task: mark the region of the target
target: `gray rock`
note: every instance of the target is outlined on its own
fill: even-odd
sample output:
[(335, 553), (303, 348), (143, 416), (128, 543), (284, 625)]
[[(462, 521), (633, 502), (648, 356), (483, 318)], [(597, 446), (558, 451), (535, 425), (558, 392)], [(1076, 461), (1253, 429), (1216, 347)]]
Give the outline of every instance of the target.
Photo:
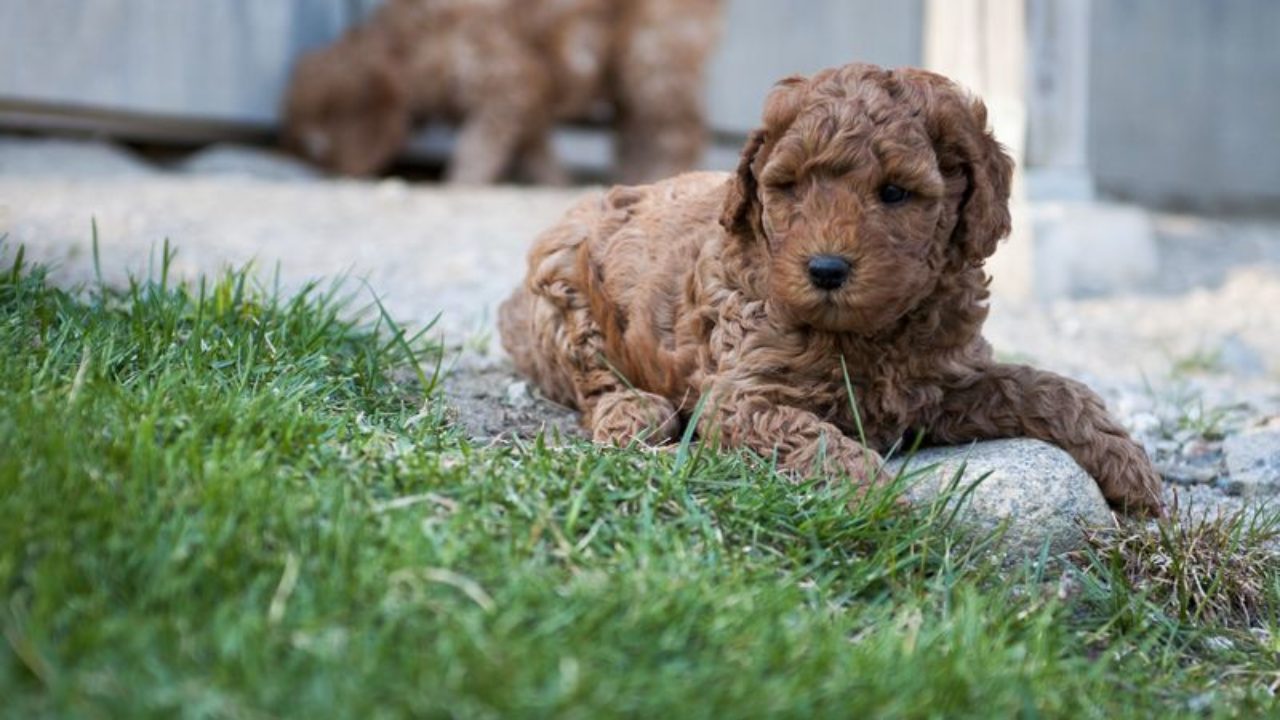
[(1223, 442), (1228, 473), (1224, 486), (1228, 493), (1245, 496), (1268, 495), (1280, 492), (1280, 429), (1264, 429), (1231, 436)]
[(1233, 333), (1223, 339), (1218, 355), (1218, 364), (1222, 370), (1235, 376), (1252, 377), (1257, 377), (1265, 375), (1267, 370), (1265, 358), (1243, 338), (1239, 334)]
[(1177, 485), (1188, 485), (1213, 482), (1225, 474), (1225, 460), (1221, 442), (1206, 440), (1202, 438), (1195, 438), (1179, 446), (1175, 452), (1157, 452), (1156, 467), (1163, 479)]
[(1005, 439), (962, 446), (931, 448), (919, 451), (911, 459), (892, 459), (888, 465), (895, 473), (905, 464), (910, 475), (907, 495), (915, 503), (930, 501), (950, 484), (958, 470), (965, 468), (960, 483), (962, 489), (980, 480), (967, 499), (958, 517), (979, 531), (991, 531), (1007, 521), (1008, 527), (1003, 539), (1005, 552), (1012, 558), (1037, 555), (1047, 540), (1050, 554), (1055, 555), (1082, 547), (1084, 543), (1081, 525), (1099, 526), (1113, 524), (1113, 517), (1094, 480), (1064, 451), (1051, 445), (1033, 439)]
[(1216, 467), (1207, 465), (1199, 465), (1184, 463), (1158, 463), (1156, 466), (1159, 473), (1165, 481), (1179, 485), (1188, 485), (1212, 482), (1218, 478), (1220, 473)]

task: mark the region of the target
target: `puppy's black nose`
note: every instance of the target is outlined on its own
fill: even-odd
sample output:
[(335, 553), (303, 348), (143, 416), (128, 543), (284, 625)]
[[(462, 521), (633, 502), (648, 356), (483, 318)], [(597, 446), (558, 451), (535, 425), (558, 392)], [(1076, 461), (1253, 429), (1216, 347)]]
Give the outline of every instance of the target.
[(807, 267), (810, 280), (815, 287), (824, 290), (835, 290), (845, 283), (850, 273), (851, 267), (849, 262), (841, 257), (833, 255), (820, 255), (809, 258)]

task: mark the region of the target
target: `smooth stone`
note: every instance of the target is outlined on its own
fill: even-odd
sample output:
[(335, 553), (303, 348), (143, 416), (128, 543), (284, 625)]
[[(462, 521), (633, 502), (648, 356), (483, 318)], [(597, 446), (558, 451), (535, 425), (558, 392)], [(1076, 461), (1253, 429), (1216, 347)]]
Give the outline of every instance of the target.
[(959, 494), (977, 481), (958, 516), (961, 522), (983, 534), (1008, 523), (1001, 545), (1008, 556), (1037, 557), (1047, 540), (1050, 556), (1082, 548), (1086, 544), (1082, 526), (1108, 526), (1114, 523), (1112, 514), (1096, 483), (1064, 450), (1038, 440), (1017, 438), (980, 442), (969, 445), (920, 449), (910, 458), (891, 459), (887, 466), (894, 474), (907, 465), (907, 496), (914, 504), (928, 503), (947, 487), (963, 467)]

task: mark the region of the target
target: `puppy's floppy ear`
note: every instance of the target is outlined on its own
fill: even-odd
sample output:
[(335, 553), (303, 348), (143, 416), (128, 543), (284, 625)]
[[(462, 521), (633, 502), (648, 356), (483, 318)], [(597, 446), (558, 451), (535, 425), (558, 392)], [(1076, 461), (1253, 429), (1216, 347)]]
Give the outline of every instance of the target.
[(982, 102), (945, 77), (924, 71), (903, 71), (899, 74), (917, 85), (923, 93), (926, 119), (942, 173), (946, 177), (963, 176), (965, 189), (959, 199), (958, 216), (952, 239), (970, 262), (979, 262), (994, 253), (998, 241), (1011, 231), (1009, 203), (1014, 162), (987, 128), (987, 110)]
[(741, 155), (735, 176), (731, 181), (721, 216), (721, 224), (729, 233), (746, 239), (762, 236), (761, 211), (756, 173), (762, 155), (794, 122), (801, 108), (801, 99), (810, 81), (802, 76), (790, 76), (776, 83), (766, 100), (762, 127), (750, 133)]
[(973, 118), (973, 126), (965, 131), (965, 139), (959, 143), (965, 163), (968, 185), (954, 236), (972, 262), (985, 259), (995, 252), (998, 241), (1011, 232), (1011, 219), (1009, 206), (1014, 162), (987, 127), (987, 111), (982, 101), (975, 98), (969, 101), (969, 111)]
[(753, 168), (757, 156), (766, 141), (766, 131), (762, 128), (751, 132), (741, 154), (735, 176), (730, 182), (722, 212), (720, 223), (729, 234), (747, 239), (756, 233), (759, 217), (758, 183)]

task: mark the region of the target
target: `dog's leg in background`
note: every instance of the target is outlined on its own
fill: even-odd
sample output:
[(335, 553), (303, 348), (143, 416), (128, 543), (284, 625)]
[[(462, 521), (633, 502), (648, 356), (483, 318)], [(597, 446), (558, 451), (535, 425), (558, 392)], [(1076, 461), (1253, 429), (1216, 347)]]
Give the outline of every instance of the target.
[(537, 136), (528, 138), (524, 145), (518, 150), (515, 171), (517, 180), (543, 186), (560, 187), (568, 186), (572, 180), (571, 175), (555, 154), (549, 133), (542, 133)]
[(931, 438), (946, 443), (1024, 436), (1049, 442), (1067, 451), (1098, 483), (1105, 498), (1121, 510), (1163, 515), (1160, 477), (1144, 451), (1106, 410), (1101, 398), (1083, 384), (1055, 374), (1022, 365), (995, 364), (965, 379), (963, 383), (947, 390), (940, 413), (929, 432)]
[(703, 152), (707, 133), (703, 126), (700, 100), (680, 97), (680, 92), (662, 100), (663, 105), (653, 101), (649, 104), (638, 102), (620, 109), (617, 124), (616, 164), (619, 182), (623, 184), (641, 184), (678, 174), (695, 168)]
[(779, 405), (762, 395), (744, 395), (740, 393), (717, 393), (713, 392), (708, 402), (713, 403), (715, 397), (725, 398), (723, 403), (705, 409), (699, 431), (702, 436), (727, 447), (746, 447), (764, 457), (776, 456), (780, 467), (804, 476), (812, 474), (845, 474), (861, 485), (869, 485), (884, 479), (880, 472), (883, 460), (876, 452), (844, 434), (836, 425), (822, 420), (812, 412), (785, 405)]
[(704, 100), (706, 64), (719, 36), (722, 0), (639, 0), (625, 4), (627, 17), (617, 60), (616, 99), (618, 103), (616, 161), (619, 182), (626, 184), (649, 182), (694, 169), (700, 160), (707, 140)]
[[(447, 181), (454, 184), (475, 185), (497, 183), (511, 168), (518, 154), (524, 147), (546, 141), (552, 121), (552, 81), (538, 58), (519, 51), (517, 46), (502, 48), (502, 54), (495, 56), (492, 63), (481, 67), (482, 77), (474, 79), (476, 90), (473, 96), (463, 101), (468, 110), (463, 118), (453, 155), (447, 171)], [(479, 49), (497, 52), (480, 44)]]
[(535, 132), (527, 122), (539, 112), (518, 97), (496, 99), (470, 113), (461, 126), (453, 156), (448, 167), (446, 181), (452, 184), (469, 185), (491, 184), (500, 180), (511, 163), (516, 152), (530, 132)]

